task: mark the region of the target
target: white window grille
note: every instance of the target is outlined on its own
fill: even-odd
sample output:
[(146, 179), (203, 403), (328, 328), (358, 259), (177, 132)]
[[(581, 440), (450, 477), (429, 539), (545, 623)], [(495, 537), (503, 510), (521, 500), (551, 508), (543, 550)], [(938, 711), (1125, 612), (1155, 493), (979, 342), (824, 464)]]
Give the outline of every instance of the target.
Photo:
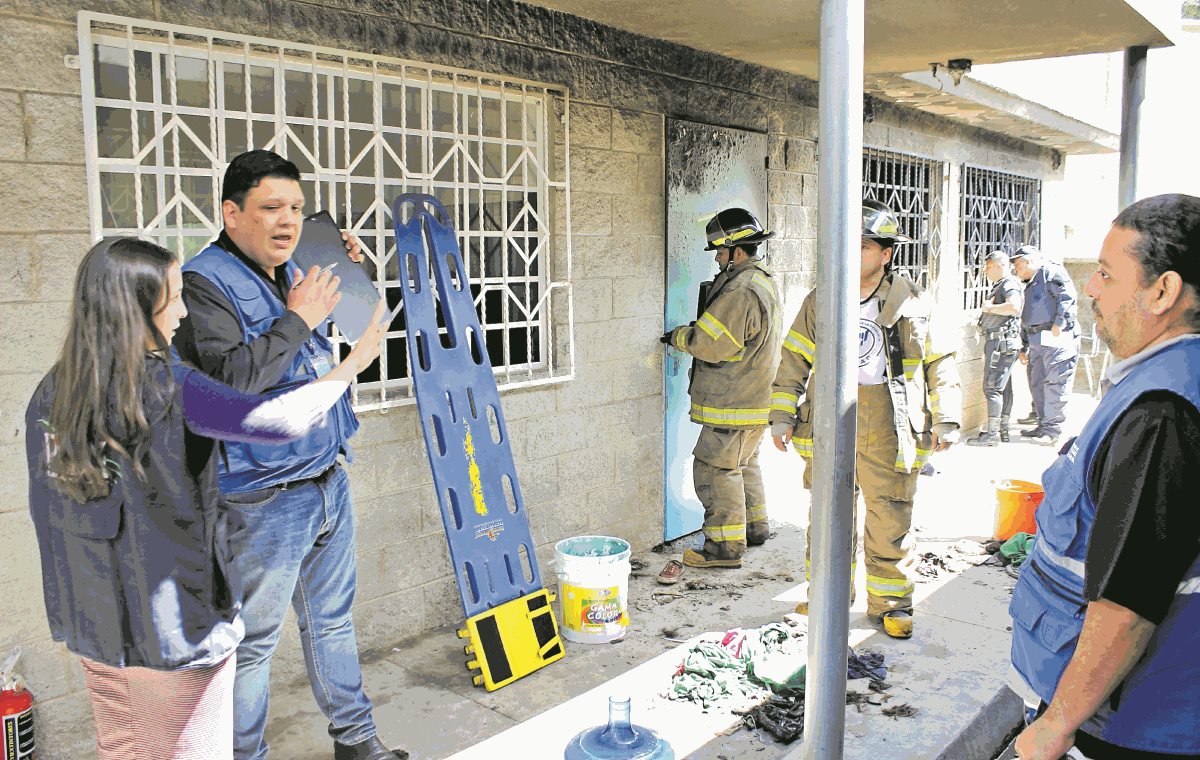
[(1040, 245), (1041, 180), (996, 170), (964, 165), (962, 171), (961, 214), (961, 242), (964, 309), (976, 309), (981, 307), (993, 288), (985, 277), (985, 256), (996, 249), (1011, 254), (1022, 245)]
[[(221, 231), (220, 182), (229, 159), (250, 148), (269, 148), (298, 165), (309, 211), (325, 208), (363, 243), (371, 273), (394, 308), (402, 298), (389, 203), (402, 192), (434, 194), (452, 213), (488, 351), (501, 389), (569, 380), (574, 366), (570, 277), (568, 93), (563, 87), (315, 46), (84, 12), (79, 24), (91, 229), (93, 236), (131, 234), (151, 239), (190, 258)], [(356, 410), (385, 408), (413, 401), (402, 311), (389, 332), (379, 363), (359, 376), (354, 392)], [(343, 354), (349, 349), (334, 330)]]
[(943, 203), (944, 164), (937, 160), (873, 148), (865, 148), (863, 158), (863, 198), (876, 200), (888, 206), (897, 216), (902, 232), (915, 242), (895, 246), (892, 267), (927, 290), (931, 284), (933, 262), (938, 261), (941, 253), (941, 226)]

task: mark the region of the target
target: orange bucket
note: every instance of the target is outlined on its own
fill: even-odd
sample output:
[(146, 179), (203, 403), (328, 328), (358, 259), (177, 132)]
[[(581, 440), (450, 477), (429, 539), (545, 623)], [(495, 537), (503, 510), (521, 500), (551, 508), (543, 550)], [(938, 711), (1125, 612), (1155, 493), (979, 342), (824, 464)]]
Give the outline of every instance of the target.
[(997, 480), (996, 499), (997, 503), (993, 535), (996, 540), (1007, 540), (1018, 532), (1036, 533), (1035, 511), (1045, 496), (1042, 485), (1022, 480)]

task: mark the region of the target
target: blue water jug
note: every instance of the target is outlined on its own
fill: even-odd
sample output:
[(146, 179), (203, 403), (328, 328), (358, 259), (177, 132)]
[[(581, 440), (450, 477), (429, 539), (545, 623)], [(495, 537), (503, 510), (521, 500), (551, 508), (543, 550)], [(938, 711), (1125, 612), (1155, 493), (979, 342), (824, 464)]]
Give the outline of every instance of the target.
[(675, 760), (675, 754), (670, 744), (651, 729), (632, 724), (630, 720), (630, 698), (609, 697), (609, 717), (607, 725), (597, 726), (580, 732), (568, 744), (564, 753), (565, 760)]

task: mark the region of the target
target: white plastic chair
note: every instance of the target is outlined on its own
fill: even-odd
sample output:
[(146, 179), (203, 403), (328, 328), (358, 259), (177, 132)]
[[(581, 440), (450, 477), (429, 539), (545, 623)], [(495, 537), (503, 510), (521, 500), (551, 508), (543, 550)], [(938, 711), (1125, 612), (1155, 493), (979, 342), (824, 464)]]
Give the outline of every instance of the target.
[[(1111, 359), (1111, 354), (1101, 339), (1097, 336), (1095, 323), (1093, 323), (1090, 330), (1090, 334), (1081, 337), (1081, 344), (1079, 362), (1083, 367), (1087, 379), (1090, 394), (1098, 398), (1100, 393), (1100, 381), (1104, 376)], [(1098, 356), (1100, 360), (1098, 369), (1093, 365)]]

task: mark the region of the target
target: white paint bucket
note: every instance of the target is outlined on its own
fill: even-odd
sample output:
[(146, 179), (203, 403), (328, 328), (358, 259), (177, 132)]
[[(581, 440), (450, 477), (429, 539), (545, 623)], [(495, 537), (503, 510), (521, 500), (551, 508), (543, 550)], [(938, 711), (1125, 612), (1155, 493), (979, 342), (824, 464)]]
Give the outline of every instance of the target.
[(631, 547), (629, 543), (621, 539), (604, 536), (580, 536), (562, 540), (555, 544), (561, 613), (560, 634), (568, 640), (580, 643), (605, 643), (624, 637), (628, 626), (627, 602)]

